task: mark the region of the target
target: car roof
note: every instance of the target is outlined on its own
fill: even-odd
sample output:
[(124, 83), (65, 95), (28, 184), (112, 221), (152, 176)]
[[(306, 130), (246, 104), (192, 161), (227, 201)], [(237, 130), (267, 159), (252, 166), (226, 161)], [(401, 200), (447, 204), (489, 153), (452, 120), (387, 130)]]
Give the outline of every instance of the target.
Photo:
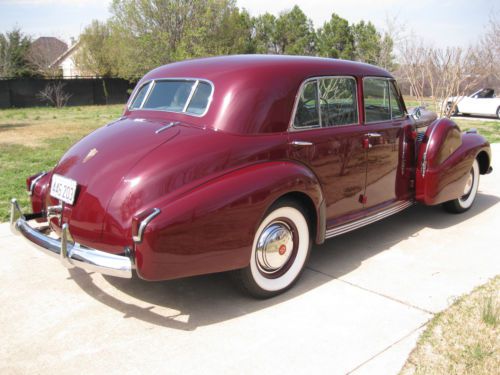
[(189, 73), (198, 77), (208, 79), (217, 79), (223, 70), (226, 74), (231, 73), (245, 71), (248, 75), (253, 72), (257, 73), (263, 69), (275, 69), (278, 71), (300, 71), (306, 76), (328, 72), (353, 75), (366, 76), (382, 76), (392, 78), (392, 76), (385, 70), (369, 64), (346, 60), (305, 56), (273, 55), (231, 55), (188, 60), (164, 65), (153, 70), (147, 75), (150, 78), (156, 78), (167, 77), (177, 73), (180, 76), (184, 76)]
[(358, 62), (336, 59), (300, 56), (266, 55), (233, 55), (189, 60), (173, 63), (156, 68), (144, 76), (141, 83), (152, 79), (171, 78), (191, 78), (204, 79), (214, 83), (214, 93), (210, 107), (204, 118), (188, 118), (193, 125), (201, 125), (234, 133), (253, 134), (286, 131), (291, 118), (296, 96), (301, 85), (307, 78), (326, 76), (353, 76), (357, 77), (374, 76), (392, 78), (389, 72), (375, 66)]

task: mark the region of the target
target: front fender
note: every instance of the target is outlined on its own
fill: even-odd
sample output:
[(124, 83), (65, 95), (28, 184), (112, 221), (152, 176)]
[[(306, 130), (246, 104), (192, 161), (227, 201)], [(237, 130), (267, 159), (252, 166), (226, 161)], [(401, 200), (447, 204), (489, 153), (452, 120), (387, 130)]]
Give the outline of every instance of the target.
[(488, 160), (491, 160), (491, 153), (489, 143), (481, 135), (474, 133), (461, 133), (456, 123), (448, 119), (439, 119), (432, 123), (427, 130), (424, 138), (419, 148), (416, 173), (416, 200), (427, 205), (435, 205), (461, 197), (473, 162), (482, 151), (488, 155)]
[(249, 166), (226, 174), (197, 187), (174, 200), (158, 200), (151, 206), (160, 208), (161, 212), (146, 228), (142, 242), (136, 245), (135, 251), (137, 270), (140, 277), (149, 280), (161, 280), (224, 271), (246, 267), (249, 263), (255, 233), (268, 208), (280, 197), (291, 192), (297, 192), (305, 194), (310, 198), (318, 213), (323, 201), (323, 195), (319, 184), (313, 173), (302, 165), (290, 162), (267, 162)]

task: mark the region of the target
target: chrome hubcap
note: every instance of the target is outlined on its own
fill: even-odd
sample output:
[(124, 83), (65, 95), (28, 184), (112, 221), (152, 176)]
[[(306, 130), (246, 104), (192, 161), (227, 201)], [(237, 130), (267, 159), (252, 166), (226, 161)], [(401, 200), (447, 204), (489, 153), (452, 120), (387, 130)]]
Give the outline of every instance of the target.
[(474, 174), (472, 170), (471, 171), (470, 173), (464, 189), (463, 195), (466, 196), (470, 193), (473, 185), (474, 178)]
[(256, 255), (257, 265), (262, 272), (269, 274), (278, 271), (286, 265), (292, 254), (294, 246), (292, 228), (287, 224), (281, 221), (269, 224), (262, 232), (257, 242)]

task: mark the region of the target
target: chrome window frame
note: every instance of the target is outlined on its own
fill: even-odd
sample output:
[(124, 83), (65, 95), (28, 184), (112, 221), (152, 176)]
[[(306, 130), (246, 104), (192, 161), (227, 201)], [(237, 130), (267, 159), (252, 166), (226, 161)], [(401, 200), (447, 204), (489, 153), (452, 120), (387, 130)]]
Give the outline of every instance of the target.
[[(385, 123), (404, 119), (408, 116), (406, 108), (403, 101), (403, 116), (399, 117), (393, 117), (392, 112), (392, 108), (390, 96), (390, 82), (396, 82), (395, 79), (389, 77), (371, 76), (366, 76), (362, 78), (363, 96), (363, 107), (364, 121), (364, 125), (379, 123)], [(389, 95), (388, 99), (389, 103), (390, 114), (391, 118), (387, 120), (375, 121), (366, 121), (367, 118), (366, 113), (365, 100), (364, 96), (365, 80), (369, 79), (376, 79), (386, 81), (388, 86)], [(394, 86), (398, 95), (399, 95), (397, 86)]]
[[(339, 76), (333, 75), (331, 76), (324, 76), (312, 77), (307, 79), (302, 82), (295, 97), (294, 105), (288, 129), (290, 131), (296, 132), (314, 129), (329, 129), (342, 127), (349, 126), (360, 125), (360, 114), (357, 79), (355, 76), (349, 76), (345, 75)], [(320, 96), (320, 89), (319, 80), (326, 79), (341, 79), (341, 78), (354, 80), (355, 86), (354, 84), (355, 92), (355, 98), (357, 114), (357, 122), (348, 124), (325, 126), (325, 128), (322, 124), (321, 107), (320, 103), (318, 106), (319, 124), (311, 126), (297, 127), (294, 124), (295, 117), (302, 92), (306, 84), (313, 81), (317, 81), (317, 91), (318, 99)]]
[[(198, 78), (182, 77), (170, 77), (166, 78), (156, 78), (145, 81), (136, 89), (134, 91), (127, 103), (127, 110), (131, 112), (136, 111), (149, 111), (171, 113), (182, 114), (199, 118), (205, 116), (211, 105), (215, 90), (215, 86), (210, 80)], [(143, 107), (150, 95), (155, 85), (160, 81), (184, 81), (188, 82), (192, 81), (194, 84), (183, 108), (183, 111), (177, 111), (156, 109), (144, 108)], [(198, 87), (200, 82), (206, 83), (211, 86), (211, 90), (205, 110), (202, 114), (195, 114), (188, 112), (186, 112)], [(131, 105), (134, 101), (136, 97), (143, 87), (149, 84), (151, 84), (147, 91), (145, 96), (139, 108), (131, 108)]]
[[(405, 104), (398, 86), (396, 84), (396, 80), (394, 79), (389, 79), (389, 98), (391, 106), (391, 119), (394, 120), (400, 120), (406, 118), (408, 114), (406, 109), (406, 105)], [(397, 99), (401, 100), (400, 104), (402, 105), (401, 107), (403, 111), (403, 115), (399, 117), (393, 117), (392, 112), (392, 105), (391, 101), (390, 88), (391, 84), (393, 85), (395, 92), (397, 96)]]

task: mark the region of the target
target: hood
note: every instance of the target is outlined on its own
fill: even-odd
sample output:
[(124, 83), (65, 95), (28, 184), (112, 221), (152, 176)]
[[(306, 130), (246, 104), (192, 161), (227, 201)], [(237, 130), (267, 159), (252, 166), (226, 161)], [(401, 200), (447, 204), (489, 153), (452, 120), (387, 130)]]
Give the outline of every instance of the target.
[[(173, 124), (168, 121), (160, 121), (140, 119), (123, 118), (115, 122), (98, 129), (78, 142), (69, 149), (52, 172), (74, 180), (78, 183), (74, 204), (65, 206), (63, 214), (63, 222), (69, 223), (73, 237), (83, 237), (88, 242), (99, 241), (102, 231), (102, 225), (108, 203), (127, 172), (146, 155), (162, 144), (176, 137), (179, 132), (179, 126), (167, 126)], [(59, 204), (54, 198), (47, 196), (48, 205)]]

